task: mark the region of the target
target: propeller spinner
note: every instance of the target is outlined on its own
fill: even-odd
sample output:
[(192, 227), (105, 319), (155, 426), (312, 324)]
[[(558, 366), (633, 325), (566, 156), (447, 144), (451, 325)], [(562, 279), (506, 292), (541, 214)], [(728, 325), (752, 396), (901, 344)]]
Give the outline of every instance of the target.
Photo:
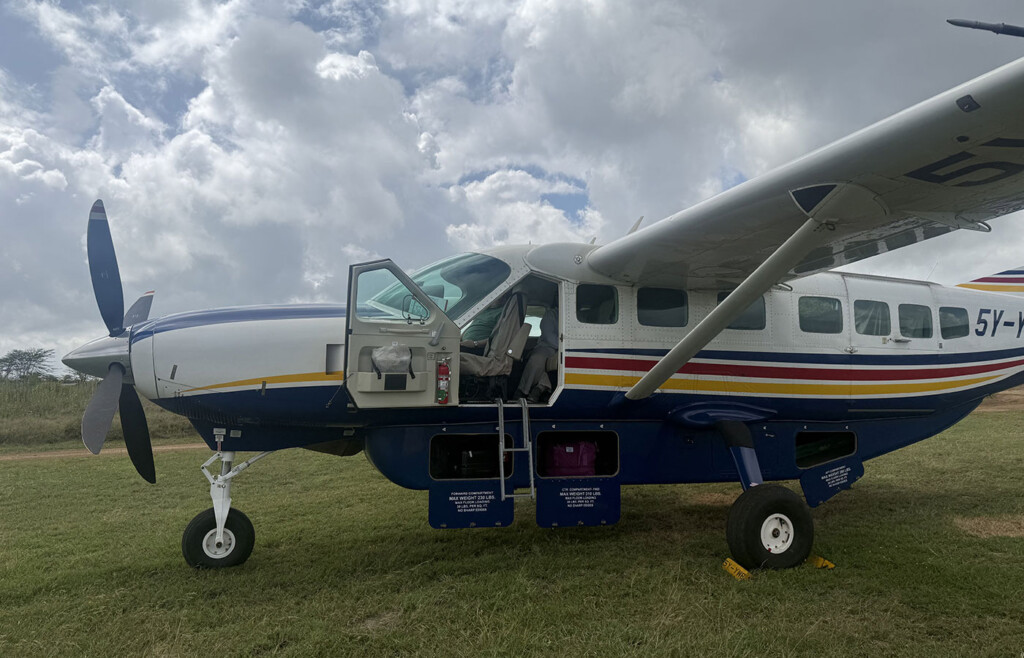
[(109, 335), (93, 341), (67, 354), (62, 360), (70, 369), (103, 378), (88, 405), (82, 420), (82, 437), (85, 445), (94, 455), (99, 453), (112, 425), (114, 413), (119, 411), (126, 447), (133, 465), (145, 480), (155, 484), (155, 469), (149, 431), (141, 401), (131, 382), (130, 332), (125, 329), (148, 318), (153, 292), (147, 292), (124, 314), (123, 290), (108, 222), (102, 200), (97, 200), (91, 209), (87, 233), (87, 252), (94, 294)]

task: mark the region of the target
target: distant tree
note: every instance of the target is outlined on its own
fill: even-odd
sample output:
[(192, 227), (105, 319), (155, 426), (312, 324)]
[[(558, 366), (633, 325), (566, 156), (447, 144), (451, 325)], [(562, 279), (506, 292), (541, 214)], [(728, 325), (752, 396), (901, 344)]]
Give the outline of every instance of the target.
[(52, 368), (51, 360), (54, 355), (54, 350), (50, 349), (37, 348), (25, 350), (12, 350), (0, 358), (0, 375), (5, 379), (23, 379), (33, 376), (42, 376), (51, 374)]
[(87, 374), (73, 370), (69, 368), (65, 372), (60, 379), (63, 383), (82, 383), (94, 379), (96, 379)]
[(10, 352), (0, 358), (0, 379), (10, 379), (14, 368), (15, 359), (11, 352)]

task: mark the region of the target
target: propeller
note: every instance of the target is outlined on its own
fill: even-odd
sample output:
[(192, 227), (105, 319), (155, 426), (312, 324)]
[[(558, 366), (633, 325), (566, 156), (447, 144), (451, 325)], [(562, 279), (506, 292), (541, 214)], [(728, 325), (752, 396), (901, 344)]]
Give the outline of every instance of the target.
[(120, 276), (113, 244), (104, 206), (101, 200), (97, 200), (93, 205), (90, 213), (87, 231), (87, 254), (94, 294), (102, 317), (111, 337), (117, 336), (123, 332), (124, 301)]
[(69, 367), (96, 375), (105, 373), (86, 409), (82, 421), (82, 438), (87, 449), (94, 454), (99, 453), (111, 428), (115, 412), (119, 411), (126, 447), (130, 458), (137, 471), (148, 482), (155, 483), (155, 470), (148, 426), (139, 396), (127, 377), (130, 373), (130, 348), (128, 327), (148, 319), (154, 292), (148, 292), (141, 297), (124, 313), (123, 292), (115, 252), (103, 203), (97, 199), (90, 212), (87, 234), (87, 253), (94, 294), (109, 336), (90, 343), (67, 355), (63, 360)]

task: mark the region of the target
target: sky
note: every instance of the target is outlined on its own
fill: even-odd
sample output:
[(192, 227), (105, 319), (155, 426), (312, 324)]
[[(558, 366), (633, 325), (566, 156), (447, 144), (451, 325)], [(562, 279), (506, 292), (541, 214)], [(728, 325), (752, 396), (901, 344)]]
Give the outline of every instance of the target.
[[(104, 199), (118, 256), (127, 306), (144, 291), (156, 289), (153, 317), (186, 310), (248, 304), (343, 301), (349, 264), (387, 256), (409, 271), (455, 252), (513, 243), (615, 240), (642, 215), (648, 224), (1023, 55), (1024, 40), (949, 27), (947, 17), (1024, 24), (1024, 7), (1011, 0), (868, 0), (830, 4), (815, 0), (439, 0), (314, 2), (254, 0), (156, 2), (123, 0), (99, 3), (3, 0), (0, 17), (0, 355), (12, 349), (53, 348), (58, 356), (105, 332), (90, 287), (84, 237), (91, 203)], [(993, 235), (962, 231), (852, 266), (857, 271), (954, 283), (1024, 264), (1024, 216), (993, 220)]]

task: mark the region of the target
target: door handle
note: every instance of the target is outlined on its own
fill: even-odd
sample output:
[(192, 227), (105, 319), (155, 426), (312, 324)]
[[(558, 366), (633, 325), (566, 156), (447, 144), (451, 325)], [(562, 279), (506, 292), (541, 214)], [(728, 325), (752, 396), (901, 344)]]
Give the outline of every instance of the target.
[(426, 328), (420, 329), (400, 329), (388, 327), (379, 327), (380, 334), (381, 333), (403, 335), (423, 335), (428, 334), (430, 330)]
[(903, 337), (890, 337), (889, 341), (896, 343), (907, 343), (911, 342), (911, 339)]

